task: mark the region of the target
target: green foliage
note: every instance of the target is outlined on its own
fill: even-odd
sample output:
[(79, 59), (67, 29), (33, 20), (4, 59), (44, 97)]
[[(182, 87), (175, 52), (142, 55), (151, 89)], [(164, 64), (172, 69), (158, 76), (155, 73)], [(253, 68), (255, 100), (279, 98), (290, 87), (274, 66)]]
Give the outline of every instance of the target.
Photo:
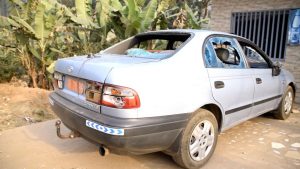
[[(26, 1), (18, 0), (11, 0), (12, 6), (9, 17), (0, 16), (0, 66), (4, 68), (0, 70), (1, 79), (7, 79), (12, 76), (13, 72), (26, 72), (31, 78), (34, 87), (50, 88), (48, 76), (53, 72), (54, 61), (59, 58), (90, 53), (96, 53), (116, 42), (138, 33), (150, 30), (167, 29), (174, 28), (172, 23), (178, 16), (183, 14), (179, 11), (185, 10), (187, 19), (185, 24), (187, 28), (200, 28), (203, 21), (198, 15), (197, 9), (198, 1), (189, 1), (169, 0), (94, 0), (77, 0), (73, 1), (65, 0), (30, 0)], [(16, 71), (13, 67), (21, 67), (23, 71)], [(3, 72), (8, 74), (4, 77)]]
[[(25, 73), (25, 71), (21, 64), (20, 59), (20, 58), (15, 56), (15, 46), (13, 46), (13, 40), (9, 31), (5, 31), (5, 30), (0, 32), (0, 68), (1, 66), (0, 73), (0, 82), (6, 82), (11, 80), (12, 76), (16, 76), (19, 77)], [(5, 44), (6, 46), (4, 47), (3, 45)]]
[(154, 18), (157, 6), (157, 0), (151, 0), (145, 8), (143, 12), (141, 14), (142, 19), (141, 24), (139, 31), (139, 32), (143, 32), (147, 30), (149, 27), (149, 26), (152, 22), (153, 18)]
[(21, 63), (18, 57), (16, 57), (9, 51), (0, 49), (0, 68), (1, 66), (0, 73), (0, 82), (5, 82), (10, 81), (10, 80), (13, 76), (20, 77), (21, 77), (21, 75), (25, 74), (25, 71), (21, 64)]
[(91, 17), (93, 12), (92, 9), (91, 5), (92, 1), (90, 0), (75, 0), (75, 5), (77, 17), (77, 22), (82, 25), (89, 26), (96, 28), (98, 28), (98, 25), (94, 23)]
[(186, 2), (185, 7), (185, 9), (187, 13), (187, 19), (188, 23), (187, 21), (187, 26), (192, 28), (199, 29), (200, 27), (200, 21), (196, 19), (195, 15), (192, 10), (187, 4)]

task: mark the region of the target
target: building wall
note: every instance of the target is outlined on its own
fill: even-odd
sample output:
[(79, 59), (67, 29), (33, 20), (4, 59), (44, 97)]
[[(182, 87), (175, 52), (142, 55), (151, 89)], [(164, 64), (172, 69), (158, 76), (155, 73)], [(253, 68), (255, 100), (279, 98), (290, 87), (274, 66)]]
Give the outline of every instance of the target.
[(8, 10), (7, 8), (8, 4), (7, 6), (8, 1), (6, 0), (0, 0), (0, 16), (7, 16), (8, 14)]
[[(262, 10), (279, 9), (300, 8), (300, 0), (212, 0), (212, 6), (210, 26), (211, 30), (221, 31), (230, 33), (231, 12), (235, 12), (254, 11)], [(292, 72), (296, 80), (298, 88), (296, 95), (296, 100), (295, 98), (296, 103), (300, 104), (300, 46), (287, 46), (286, 51), (286, 58), (283, 64), (285, 68)]]

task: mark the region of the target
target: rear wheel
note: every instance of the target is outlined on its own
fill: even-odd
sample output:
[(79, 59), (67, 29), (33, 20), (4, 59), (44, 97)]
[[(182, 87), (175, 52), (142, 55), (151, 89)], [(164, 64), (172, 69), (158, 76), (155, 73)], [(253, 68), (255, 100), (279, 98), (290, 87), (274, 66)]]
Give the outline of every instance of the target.
[(209, 111), (204, 109), (200, 109), (194, 113), (183, 132), (180, 142), (179, 150), (173, 157), (174, 161), (181, 166), (185, 168), (198, 168), (204, 165), (209, 159), (212, 155), (214, 151), (217, 142), (218, 130), (218, 126), (217, 121), (214, 115)]
[(275, 112), (275, 117), (279, 119), (283, 120), (287, 119), (290, 115), (291, 114), (294, 100), (294, 95), (293, 88), (290, 86), (289, 85), (280, 103), (278, 108)]

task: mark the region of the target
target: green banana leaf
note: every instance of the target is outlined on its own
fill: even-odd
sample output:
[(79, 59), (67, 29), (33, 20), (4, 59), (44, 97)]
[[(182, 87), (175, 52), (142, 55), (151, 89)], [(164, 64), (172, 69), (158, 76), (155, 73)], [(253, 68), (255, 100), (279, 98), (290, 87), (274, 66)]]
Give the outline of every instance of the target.
[(33, 54), (33, 57), (34, 55), (37, 59), (41, 60), (41, 57), (37, 50), (33, 47), (29, 45), (28, 46), (29, 51)]
[(142, 32), (149, 28), (149, 25), (152, 23), (153, 19), (154, 17), (155, 19), (155, 14), (157, 6), (157, 0), (151, 0), (147, 5), (145, 9), (143, 11), (141, 15), (141, 16), (143, 19), (141, 23), (140, 30), (140, 32)]
[(159, 4), (158, 5), (157, 9), (157, 13), (162, 12), (163, 12), (169, 8), (169, 6), (173, 5), (175, 0), (161, 0)]
[(53, 27), (53, 23), (51, 24), (50, 22), (46, 27), (46, 21), (44, 16), (45, 14), (45, 5), (41, 3), (39, 3), (37, 7), (37, 14), (36, 12), (34, 22), (35, 28), (34, 26), (35, 31), (35, 35), (37, 39), (41, 39), (40, 40), (43, 45), (45, 43), (45, 39), (49, 36), (51, 32), (51, 28)]
[(141, 7), (145, 6), (145, 0), (135, 0), (137, 6)]
[(127, 2), (124, 2), (127, 4), (128, 10), (128, 20), (130, 21), (135, 20), (135, 19), (139, 14), (137, 8), (137, 6), (135, 0), (127, 0)]
[(119, 0), (111, 0), (110, 6), (113, 11), (120, 11), (122, 9), (122, 5)]
[(23, 10), (24, 9), (24, 5), (25, 5), (23, 1), (21, 0), (9, 0), (13, 3), (16, 4)]
[(89, 0), (75, 0), (75, 5), (77, 17), (76, 20), (80, 23), (87, 26), (91, 26), (95, 28), (99, 28), (99, 26), (93, 22), (92, 18), (91, 17), (92, 13), (91, 8), (91, 1)]
[(192, 11), (190, 7), (186, 4), (188, 3), (185, 3), (185, 9), (187, 13), (187, 17), (188, 21), (190, 27), (194, 29), (199, 29), (201, 28), (200, 24), (200, 20), (199, 22), (195, 17), (195, 16)]
[(26, 28), (27, 32), (34, 35), (35, 33), (34, 29), (23, 19), (19, 17), (15, 16), (11, 16), (13, 20), (21, 26), (25, 28)]
[(56, 61), (54, 61), (45, 69), (51, 74), (53, 74), (55, 70), (55, 65)]
[(109, 15), (110, 11), (109, 12), (110, 6), (109, 1), (107, 1), (97, 0), (96, 3), (96, 8), (95, 8), (97, 15), (97, 19), (99, 24), (101, 28), (106, 27), (109, 19)]
[(8, 26), (19, 27), (20, 25), (18, 23), (11, 19), (7, 17), (1, 16), (0, 17), (0, 27), (10, 27)]

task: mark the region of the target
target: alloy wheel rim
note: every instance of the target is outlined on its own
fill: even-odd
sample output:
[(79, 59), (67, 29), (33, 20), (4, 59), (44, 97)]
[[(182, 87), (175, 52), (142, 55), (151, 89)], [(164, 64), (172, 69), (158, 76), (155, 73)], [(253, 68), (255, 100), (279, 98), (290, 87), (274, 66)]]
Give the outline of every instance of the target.
[(291, 92), (289, 91), (286, 96), (284, 100), (284, 110), (285, 114), (289, 114), (291, 110), (293, 101), (293, 97)]
[(215, 138), (214, 128), (211, 122), (207, 120), (204, 120), (197, 124), (194, 129), (190, 138), (189, 151), (189, 153), (192, 159), (196, 161), (199, 161), (204, 159), (208, 155), (212, 148), (214, 143), (214, 136)]

